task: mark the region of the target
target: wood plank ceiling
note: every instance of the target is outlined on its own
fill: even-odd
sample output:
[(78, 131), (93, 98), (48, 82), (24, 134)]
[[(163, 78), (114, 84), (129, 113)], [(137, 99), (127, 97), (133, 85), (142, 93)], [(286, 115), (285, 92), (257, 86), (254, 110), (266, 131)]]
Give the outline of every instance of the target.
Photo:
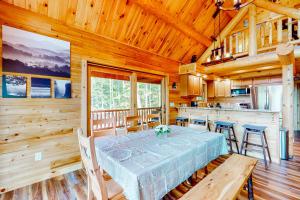
[[(180, 30), (176, 25), (183, 24), (187, 27), (206, 38), (210, 39), (214, 31), (214, 20), (212, 16), (216, 9), (213, 0), (142, 0), (144, 5), (159, 5), (161, 9), (157, 10), (157, 15), (155, 9), (150, 11), (133, 0), (32, 0), (2, 0), (14, 5), (58, 20), (70, 26), (74, 27), (124, 43), (131, 46), (174, 60), (184, 63), (189, 63), (193, 54), (199, 56), (205, 51), (206, 47), (202, 42), (196, 39), (186, 30)], [(221, 12), (221, 29), (223, 29), (236, 13), (234, 12)], [(169, 21), (165, 20), (168, 16)], [(170, 24), (170, 20), (175, 20), (171, 23)], [(159, 12), (164, 12), (163, 15)]]

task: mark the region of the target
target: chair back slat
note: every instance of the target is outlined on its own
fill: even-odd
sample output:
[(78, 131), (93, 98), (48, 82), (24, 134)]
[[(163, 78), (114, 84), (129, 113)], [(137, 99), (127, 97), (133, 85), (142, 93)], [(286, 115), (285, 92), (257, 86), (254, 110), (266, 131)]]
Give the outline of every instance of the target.
[(109, 135), (116, 135), (116, 121), (114, 116), (104, 116), (106, 117), (101, 119), (97, 118), (91, 118), (91, 135), (95, 137)]
[(160, 114), (149, 114), (148, 113), (146, 122), (148, 127), (149, 128), (153, 128), (160, 125), (161, 123), (161, 118)]
[(94, 141), (94, 137), (90, 136), (91, 137), (86, 137), (83, 133), (82, 129), (79, 128), (77, 131), (80, 150), (81, 158), (88, 177), (91, 189), (92, 189), (94, 195), (97, 199), (98, 200), (108, 200), (108, 196), (107, 191), (103, 177), (103, 173), (100, 169), (97, 162), (96, 158)]
[(133, 132), (135, 132), (143, 130), (143, 121), (141, 117), (139, 116), (127, 116), (125, 119), (125, 127), (126, 133)]

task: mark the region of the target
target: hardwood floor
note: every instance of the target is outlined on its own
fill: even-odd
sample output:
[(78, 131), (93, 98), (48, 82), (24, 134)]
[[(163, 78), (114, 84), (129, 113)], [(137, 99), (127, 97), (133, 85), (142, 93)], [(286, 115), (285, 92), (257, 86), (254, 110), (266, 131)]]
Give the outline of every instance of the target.
[[(293, 200), (300, 199), (300, 136), (295, 139), (295, 145), (294, 149), (295, 153), (293, 160), (287, 161), (282, 161), (281, 165), (275, 164), (271, 164), (268, 170), (265, 170), (263, 162), (260, 161), (256, 167), (253, 176), (255, 199), (262, 200), (282, 200), (289, 199)], [(45, 200), (62, 200), (77, 199), (82, 200), (86, 199), (86, 193), (87, 185), (86, 176), (83, 170), (79, 170), (72, 173), (57, 177), (38, 183), (3, 194), (0, 196), (0, 200)], [(181, 196), (188, 188), (182, 184), (170, 193), (165, 199), (174, 199), (174, 196)], [(209, 164), (208, 171), (211, 171), (226, 160), (227, 156), (222, 156)], [(245, 198), (247, 194), (244, 190), (241, 193), (241, 198)], [(202, 173), (198, 173), (200, 177)]]

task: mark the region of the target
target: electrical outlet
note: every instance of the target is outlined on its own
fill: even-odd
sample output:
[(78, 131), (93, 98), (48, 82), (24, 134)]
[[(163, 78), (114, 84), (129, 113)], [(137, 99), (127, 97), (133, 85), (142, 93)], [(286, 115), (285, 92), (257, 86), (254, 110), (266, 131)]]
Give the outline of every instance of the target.
[(42, 160), (42, 152), (36, 152), (35, 155), (35, 161), (39, 161)]

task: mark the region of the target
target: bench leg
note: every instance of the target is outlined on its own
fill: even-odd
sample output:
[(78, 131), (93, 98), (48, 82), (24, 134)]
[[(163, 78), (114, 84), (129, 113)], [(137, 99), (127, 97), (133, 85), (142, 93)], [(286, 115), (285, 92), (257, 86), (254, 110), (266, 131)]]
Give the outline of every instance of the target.
[(248, 179), (248, 199), (250, 200), (254, 200), (253, 185), (252, 178), (252, 174), (251, 174)]

